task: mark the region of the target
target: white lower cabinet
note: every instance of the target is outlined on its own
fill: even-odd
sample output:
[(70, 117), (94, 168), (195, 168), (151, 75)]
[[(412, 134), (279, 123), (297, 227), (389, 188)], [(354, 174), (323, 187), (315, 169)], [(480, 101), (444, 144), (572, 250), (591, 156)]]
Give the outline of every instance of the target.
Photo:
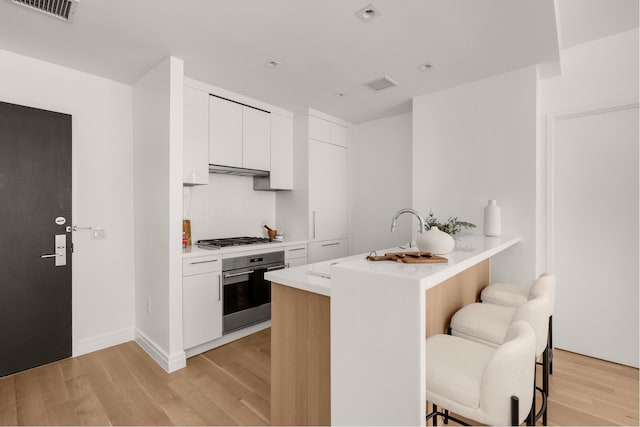
[(285, 247), (285, 263), (287, 266), (289, 268), (307, 264), (307, 244), (299, 244)]
[(348, 256), (348, 239), (339, 239), (337, 240), (332, 240), (309, 243), (308, 252), (308, 260), (309, 264)]
[(191, 258), (183, 260), (183, 348), (187, 349), (222, 337), (222, 294), (221, 271), (221, 259), (218, 255)]

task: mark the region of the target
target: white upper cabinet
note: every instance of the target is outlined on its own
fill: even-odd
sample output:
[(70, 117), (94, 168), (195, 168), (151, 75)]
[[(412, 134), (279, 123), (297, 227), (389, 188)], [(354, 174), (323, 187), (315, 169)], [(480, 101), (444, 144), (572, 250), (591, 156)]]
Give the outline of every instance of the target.
[(271, 161), (270, 184), (271, 189), (286, 190), (293, 190), (293, 118), (273, 113), (271, 115)]
[(271, 166), (271, 134), (270, 130), (271, 126), (270, 114), (254, 108), (243, 106), (242, 109), (242, 167), (252, 169), (269, 171)]
[(309, 116), (309, 138), (320, 141), (331, 143), (331, 127), (332, 123), (326, 120), (313, 116)]
[(339, 124), (331, 123), (331, 143), (345, 147), (349, 147), (349, 129), (345, 126)]
[(309, 138), (312, 139), (346, 147), (348, 147), (349, 136), (347, 127), (341, 124), (336, 123), (314, 116), (309, 116)]
[(243, 167), (243, 105), (213, 96), (210, 96), (210, 126), (209, 149), (209, 163), (219, 165), (238, 167)]
[(209, 93), (204, 91), (185, 86), (184, 91), (184, 119), (183, 132), (184, 140), (183, 173), (183, 183), (187, 185), (193, 185), (208, 184), (209, 130)]

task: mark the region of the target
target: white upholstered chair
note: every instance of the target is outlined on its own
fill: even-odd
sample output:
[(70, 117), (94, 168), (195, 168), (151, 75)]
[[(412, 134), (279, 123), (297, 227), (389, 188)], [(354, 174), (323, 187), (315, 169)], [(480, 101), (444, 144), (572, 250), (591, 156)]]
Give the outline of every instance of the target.
[(451, 321), (450, 330), (452, 335), (460, 337), (494, 347), (503, 343), (510, 325), (516, 321), (522, 320), (529, 324), (535, 332), (536, 338), (536, 358), (542, 358), (543, 372), (543, 386), (540, 390), (543, 398), (542, 410), (536, 415), (536, 419), (542, 416), (544, 426), (547, 420), (546, 399), (548, 392), (548, 321), (551, 311), (551, 295), (555, 295), (555, 276), (548, 275), (540, 277), (532, 286), (526, 302), (517, 308), (487, 303), (476, 303), (467, 305), (454, 314)]
[[(529, 298), (529, 294), (531, 290), (533, 283), (529, 285), (520, 285), (508, 283), (496, 282), (484, 288), (481, 293), (481, 301), (487, 303), (508, 306), (516, 308), (525, 303)], [(549, 317), (548, 327), (549, 367), (549, 374), (553, 374), (553, 313), (555, 306), (555, 288), (550, 296), (551, 313)], [(554, 273), (543, 273), (538, 277), (550, 276), (553, 281), (557, 284), (557, 279)]]
[[(438, 416), (445, 416), (445, 424), (450, 419), (461, 424), (465, 424), (449, 414), (450, 411), (481, 423), (493, 425), (518, 425), (524, 421), (532, 405), (536, 339), (535, 334), (530, 325), (522, 321), (517, 321), (510, 325), (501, 345), (494, 348), (462, 338), (444, 334), (431, 336), (426, 341), (426, 398), (434, 404), (434, 411), (427, 416), (427, 420), (433, 418), (436, 426)], [(447, 408), (444, 413), (438, 411), (438, 407)]]

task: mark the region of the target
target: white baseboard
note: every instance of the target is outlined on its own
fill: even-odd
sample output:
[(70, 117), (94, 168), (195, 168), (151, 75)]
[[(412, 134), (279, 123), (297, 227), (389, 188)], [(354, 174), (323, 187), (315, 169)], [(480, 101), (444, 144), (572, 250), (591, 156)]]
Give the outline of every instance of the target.
[(157, 363), (166, 371), (170, 373), (180, 369), (186, 367), (186, 357), (184, 351), (180, 351), (170, 355), (165, 352), (137, 328), (135, 331), (135, 340), (142, 349)]
[(116, 345), (133, 340), (134, 338), (134, 328), (125, 328), (120, 330), (79, 340), (74, 347), (73, 355), (74, 357), (89, 353)]

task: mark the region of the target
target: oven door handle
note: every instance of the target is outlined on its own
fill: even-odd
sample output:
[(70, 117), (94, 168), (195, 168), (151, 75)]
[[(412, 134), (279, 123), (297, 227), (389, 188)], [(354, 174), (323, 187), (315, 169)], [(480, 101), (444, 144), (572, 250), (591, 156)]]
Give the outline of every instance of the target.
[(271, 271), (275, 270), (282, 269), (286, 268), (286, 264), (283, 264), (281, 265), (269, 267), (268, 266), (267, 271)]
[(252, 270), (248, 270), (243, 272), (228, 274), (230, 273), (224, 273), (224, 278), (230, 278), (253, 273), (256, 271)]

